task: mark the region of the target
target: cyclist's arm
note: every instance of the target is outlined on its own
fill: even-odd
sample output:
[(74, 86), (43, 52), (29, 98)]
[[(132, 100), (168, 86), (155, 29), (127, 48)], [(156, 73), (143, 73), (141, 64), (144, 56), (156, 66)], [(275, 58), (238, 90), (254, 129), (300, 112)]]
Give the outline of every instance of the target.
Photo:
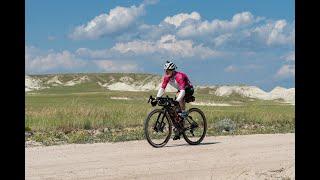
[(185, 90), (180, 90), (180, 92), (176, 100), (177, 101), (179, 102), (184, 98), (185, 94)]
[(185, 81), (184, 81), (182, 76), (178, 75), (180, 76), (177, 75), (176, 80), (178, 84), (180, 92), (176, 100), (177, 101), (179, 102), (184, 98), (185, 94), (185, 85), (186, 87)]
[(158, 91), (157, 96), (157, 97), (161, 97), (164, 93), (164, 91), (165, 89), (161, 87)]
[(157, 97), (161, 97), (164, 93), (166, 87), (169, 81), (169, 77), (165, 76), (163, 78), (162, 84), (158, 91), (157, 96)]

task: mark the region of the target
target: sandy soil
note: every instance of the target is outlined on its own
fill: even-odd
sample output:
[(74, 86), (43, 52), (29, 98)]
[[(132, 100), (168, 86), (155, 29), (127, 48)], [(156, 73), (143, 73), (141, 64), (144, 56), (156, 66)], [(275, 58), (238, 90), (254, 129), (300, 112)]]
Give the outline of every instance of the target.
[(295, 179), (295, 143), (294, 134), (271, 134), (269, 135), (220, 136), (212, 137), (206, 137), (201, 145), (193, 146), (187, 145), (183, 139), (176, 141), (170, 140), (166, 146), (162, 148), (153, 148), (145, 141), (135, 141), (115, 143), (77, 144), (43, 147), (34, 147), (26, 148), (26, 179), (284, 179)]

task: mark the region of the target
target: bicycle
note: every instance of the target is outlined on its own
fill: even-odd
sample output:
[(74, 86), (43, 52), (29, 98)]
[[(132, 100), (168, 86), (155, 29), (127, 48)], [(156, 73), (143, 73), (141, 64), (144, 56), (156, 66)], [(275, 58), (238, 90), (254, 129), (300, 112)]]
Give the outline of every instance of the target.
[[(161, 109), (155, 109), (149, 113), (147, 117), (144, 122), (144, 133), (147, 140), (150, 145), (156, 148), (162, 147), (166, 145), (170, 138), (172, 133), (172, 126), (174, 126), (180, 133), (188, 144), (192, 145), (196, 145), (201, 143), (204, 138), (206, 134), (207, 128), (207, 123), (206, 118), (204, 114), (200, 109), (196, 108), (190, 108), (187, 112), (188, 116), (185, 120), (177, 113), (181, 112), (179, 103), (172, 98), (166, 97), (161, 97), (156, 99), (150, 96), (148, 101), (153, 107), (157, 105), (161, 106)], [(192, 95), (189, 99), (185, 99), (187, 103), (194, 101), (194, 97)]]

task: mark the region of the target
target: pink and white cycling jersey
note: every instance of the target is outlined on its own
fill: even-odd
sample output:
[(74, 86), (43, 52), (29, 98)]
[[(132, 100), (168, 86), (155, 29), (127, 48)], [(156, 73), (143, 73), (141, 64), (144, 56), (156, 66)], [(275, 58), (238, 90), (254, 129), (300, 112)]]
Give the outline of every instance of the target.
[(175, 88), (179, 90), (186, 90), (184, 89), (188, 86), (193, 87), (186, 74), (181, 72), (175, 71), (173, 75), (171, 77), (167, 75), (164, 75), (162, 85), (161, 87), (164, 89), (165, 89), (168, 83)]

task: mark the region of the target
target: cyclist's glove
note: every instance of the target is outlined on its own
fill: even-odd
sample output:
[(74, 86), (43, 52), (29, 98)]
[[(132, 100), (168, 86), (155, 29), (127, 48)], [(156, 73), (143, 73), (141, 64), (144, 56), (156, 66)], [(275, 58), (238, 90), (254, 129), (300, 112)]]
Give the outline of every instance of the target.
[(153, 106), (156, 106), (158, 102), (159, 98), (157, 97), (156, 99), (151, 102), (152, 107)]

